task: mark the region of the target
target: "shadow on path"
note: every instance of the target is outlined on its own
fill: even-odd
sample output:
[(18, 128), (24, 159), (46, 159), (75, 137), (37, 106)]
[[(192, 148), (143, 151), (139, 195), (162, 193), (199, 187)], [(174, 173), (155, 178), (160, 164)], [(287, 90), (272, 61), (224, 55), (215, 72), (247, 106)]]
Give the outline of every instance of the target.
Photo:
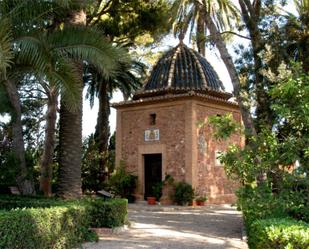
[(101, 237), (99, 243), (89, 243), (84, 245), (83, 248), (88, 249), (108, 248), (109, 249), (130, 249), (139, 248), (162, 249), (200, 249), (204, 248), (215, 249), (247, 249), (246, 243), (241, 240), (242, 220), (240, 213), (233, 208), (226, 206), (210, 206), (195, 208), (170, 208), (150, 207), (139, 205), (129, 205), (129, 218), (132, 223), (130, 229), (118, 234), (107, 235)]

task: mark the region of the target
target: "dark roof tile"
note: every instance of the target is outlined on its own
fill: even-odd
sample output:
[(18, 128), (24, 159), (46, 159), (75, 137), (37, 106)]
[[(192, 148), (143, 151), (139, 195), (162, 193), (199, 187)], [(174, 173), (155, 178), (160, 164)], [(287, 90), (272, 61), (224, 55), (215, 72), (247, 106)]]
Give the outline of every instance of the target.
[(150, 77), (146, 83), (142, 91), (146, 92), (152, 90), (175, 89), (198, 90), (208, 89), (218, 91), (224, 91), (224, 87), (217, 74), (208, 61), (197, 52), (189, 48), (181, 42), (178, 46), (165, 53), (154, 67)]

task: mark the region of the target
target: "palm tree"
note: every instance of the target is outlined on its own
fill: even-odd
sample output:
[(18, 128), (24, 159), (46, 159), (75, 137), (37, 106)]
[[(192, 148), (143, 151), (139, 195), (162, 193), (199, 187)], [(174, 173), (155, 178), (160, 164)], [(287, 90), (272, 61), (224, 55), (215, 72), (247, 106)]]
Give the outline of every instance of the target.
[(302, 62), (303, 68), (305, 72), (309, 72), (309, 37), (308, 33), (309, 27), (309, 0), (300, 0), (302, 1), (293, 0), (296, 7), (297, 12), (298, 12), (296, 17), (293, 13), (288, 13), (287, 19), (287, 23), (284, 28), (285, 30), (284, 35), (286, 35), (288, 42), (289, 40), (287, 49), (292, 58), (294, 58)]
[(13, 64), (14, 54), (12, 50), (13, 40), (11, 27), (10, 23), (8, 19), (4, 18), (0, 20), (1, 29), (0, 30), (0, 52), (1, 56), (0, 67), (0, 80), (1, 84), (5, 87), (8, 98), (12, 107), (13, 114), (12, 117), (12, 137), (13, 135), (12, 149), (14, 153), (16, 159), (19, 164), (19, 175), (15, 178), (20, 191), (24, 194), (34, 194), (34, 186), (32, 181), (31, 176), (29, 176), (26, 164), (24, 146), (21, 117), (21, 109), (20, 100), (17, 89), (16, 84), (12, 78), (8, 80), (8, 71)]
[[(59, 195), (65, 198), (73, 198), (81, 196), (81, 174), (82, 140), (82, 95), (83, 89), (82, 76), (83, 68), (82, 61), (92, 62), (93, 65), (97, 65), (96, 70), (105, 78), (111, 75), (116, 68), (119, 62), (125, 63), (129, 61), (127, 56), (122, 49), (113, 47), (110, 45), (101, 50), (103, 53), (98, 53), (98, 49), (95, 47), (88, 46), (91, 52), (86, 60), (84, 58), (80, 58), (77, 62), (79, 70), (79, 78), (80, 80), (78, 86), (78, 107), (75, 112), (73, 112), (67, 108), (63, 98), (61, 98), (60, 119), (60, 129), (59, 133), (60, 137), (60, 149), (59, 162), (60, 166), (58, 195)], [(86, 25), (86, 14), (81, 8), (80, 10), (71, 12), (66, 26), (81, 27)], [(97, 30), (97, 34), (87, 34), (93, 36), (101, 45), (101, 46), (108, 43), (102, 43), (103, 35)], [(86, 31), (89, 27), (85, 28)]]
[[(16, 69), (21, 66), (28, 66), (27, 71), (32, 73), (38, 77), (48, 97), (47, 119), (46, 132), (44, 151), (41, 164), (42, 168), (41, 186), (46, 186), (43, 188), (46, 194), (50, 194), (51, 160), (53, 151), (55, 122), (56, 118), (57, 100), (58, 93), (61, 89), (63, 103), (68, 110), (72, 110), (68, 100), (74, 95), (72, 89), (72, 80), (78, 84), (76, 66), (73, 65), (73, 60), (82, 61), (86, 61), (95, 65), (102, 75), (107, 75), (115, 66), (115, 60), (112, 59), (118, 55), (125, 60), (126, 56), (120, 51), (114, 48), (99, 36), (96, 30), (83, 29), (77, 28), (67, 28), (64, 30), (59, 30), (48, 35), (39, 36), (31, 33), (38, 30), (33, 25), (30, 17), (29, 22), (25, 19), (25, 24), (29, 25), (26, 31), (20, 29), (21, 34), (17, 35), (18, 24), (14, 24), (14, 39), (12, 42), (15, 54), (14, 72), (4, 83), (11, 103), (14, 108), (13, 137), (13, 148), (20, 163), (20, 176), (17, 177), (17, 182), (23, 193), (30, 194), (34, 192), (33, 184), (28, 179), (29, 175), (25, 163), (24, 146), (21, 119), (21, 111), (17, 85), (17, 80), (11, 76), (16, 76)], [(12, 23), (16, 23), (16, 17), (19, 13), (15, 14), (10, 8), (6, 9), (7, 5), (7, 0), (1, 3), (1, 13), (8, 12)], [(43, 14), (50, 13), (52, 8), (47, 1), (30, 1), (30, 3), (38, 3), (41, 11), (47, 2), (48, 5)], [(5, 75), (6, 66), (1, 68), (1, 76)], [(14, 7), (18, 9), (25, 3), (23, 2), (18, 4)], [(5, 61), (0, 64), (5, 66)], [(64, 4), (67, 1), (59, 1)], [(82, 84), (82, 80), (80, 80), (80, 85)], [(36, 26), (40, 27), (36, 22)], [(34, 14), (31, 9), (31, 14)]]
[(12, 79), (8, 79), (7, 71), (11, 67), (13, 63), (14, 55), (12, 49), (13, 39), (11, 26), (10, 21), (6, 18), (2, 17), (0, 20), (0, 59), (1, 57), (0, 66), (0, 81), (4, 86), (6, 90), (7, 94), (9, 100), (13, 110), (12, 123), (12, 133), (13, 139), (12, 146), (15, 156), (19, 163), (19, 174), (16, 178), (17, 183), (19, 188), (23, 194), (34, 194), (34, 187), (31, 179), (29, 180), (24, 151), (24, 144), (22, 131), (21, 116), (21, 112), (20, 101), (16, 85)]
[(231, 20), (235, 20), (238, 21), (239, 17), (239, 12), (236, 6), (229, 0), (178, 0), (173, 3), (172, 12), (175, 17), (174, 24), (174, 35), (177, 36), (178, 35), (183, 36), (183, 34), (187, 33), (189, 26), (190, 28), (190, 40), (195, 29), (196, 42), (199, 53), (205, 56), (206, 33), (207, 29), (207, 24), (205, 16), (207, 11), (211, 14), (212, 18), (220, 30), (225, 30), (228, 28), (233, 28)]
[(62, 10), (69, 8), (72, 1), (68, 0), (54, 1), (30, 0), (18, 1), (4, 0), (0, 2), (0, 46), (1, 44), (0, 52), (1, 56), (0, 67), (0, 79), (6, 90), (12, 109), (12, 138), (13, 136), (12, 149), (15, 157), (17, 161), (18, 173), (16, 177), (16, 181), (20, 191), (23, 194), (34, 194), (35, 192), (32, 176), (26, 165), (22, 123), (21, 103), (18, 91), (18, 85), (22, 77), (21, 75), (17, 75), (16, 71), (17, 67), (16, 55), (20, 55), (19, 47), (16, 45), (16, 41), (22, 36), (27, 35), (32, 31), (42, 29), (52, 18), (57, 13), (62, 13)]
[[(239, 77), (231, 56), (228, 51), (225, 43), (221, 33), (220, 34), (219, 28), (223, 28), (228, 26), (232, 26), (231, 23), (230, 16), (237, 17), (238, 11), (236, 7), (228, 0), (213, 0), (187, 1), (183, 0), (178, 2), (178, 6), (183, 6), (181, 5), (192, 7), (192, 4), (198, 2), (199, 6), (199, 10), (203, 12), (205, 20), (205, 26), (210, 33), (210, 38), (216, 45), (220, 53), (222, 59), (225, 64), (232, 82), (234, 90), (234, 94), (239, 104), (240, 109), (245, 128), (247, 132), (248, 137), (252, 136), (256, 136), (256, 132), (252, 117), (250, 111), (250, 106), (247, 105), (245, 100), (241, 92), (241, 86)], [(184, 7), (180, 7), (178, 13), (180, 20), (186, 20), (186, 12)], [(194, 16), (193, 13), (187, 17), (189, 21), (183, 22), (187, 24), (179, 31), (180, 33), (182, 29), (184, 33), (185, 32), (190, 21), (190, 16)]]
[(99, 108), (98, 112), (97, 123), (94, 136), (98, 150), (102, 158), (100, 161), (100, 167), (102, 170), (102, 174), (99, 181), (104, 181), (104, 173), (106, 164), (106, 160), (103, 155), (107, 150), (110, 133), (109, 126), (110, 104), (110, 100), (114, 91), (118, 89), (123, 93), (124, 99), (128, 99), (132, 94), (136, 90), (141, 87), (142, 83), (141, 82), (145, 74), (145, 65), (141, 62), (134, 60), (130, 63), (119, 63), (119, 65), (113, 76), (107, 79), (103, 77), (100, 73), (95, 70), (91, 68), (88, 72), (88, 76), (89, 76), (87, 80), (89, 84), (87, 96), (90, 100), (90, 104), (93, 105), (93, 101), (95, 96), (97, 96), (99, 101)]
[[(116, 50), (103, 39), (99, 37), (97, 31), (83, 28), (67, 28), (63, 30), (41, 35), (37, 37), (33, 36), (24, 38), (17, 43), (20, 48), (19, 62), (27, 62), (31, 56), (37, 59), (31, 62), (34, 73), (40, 80), (40, 83), (47, 97), (46, 129), (44, 147), (41, 163), (41, 188), (46, 196), (51, 195), (52, 159), (55, 141), (54, 137), (56, 121), (58, 97), (61, 92), (67, 108), (72, 112), (78, 104), (78, 90), (76, 87), (80, 79), (79, 76), (80, 72), (73, 61), (74, 59), (79, 60), (86, 60), (102, 72), (110, 67), (106, 65), (106, 50)], [(92, 57), (92, 50), (96, 50), (97, 60)]]

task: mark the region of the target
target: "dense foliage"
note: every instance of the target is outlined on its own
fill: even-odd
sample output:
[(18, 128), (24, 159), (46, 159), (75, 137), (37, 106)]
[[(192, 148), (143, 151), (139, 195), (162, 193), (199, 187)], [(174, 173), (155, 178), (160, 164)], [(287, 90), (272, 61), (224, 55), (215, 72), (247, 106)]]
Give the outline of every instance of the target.
[[(110, 168), (109, 161), (113, 156), (107, 152), (109, 133), (108, 120), (110, 99), (114, 90), (119, 88), (127, 98), (141, 85), (141, 81), (145, 73), (145, 67), (139, 60), (131, 61), (125, 53), (134, 45), (144, 45), (162, 37), (168, 29), (169, 24), (167, 16), (170, 3), (162, 0), (155, 3), (147, 3), (143, 1), (89, 1), (37, 1), (26, 4), (22, 1), (2, 1), (0, 5), (1, 22), (0, 39), (1, 45), (0, 78), (1, 114), (6, 113), (8, 117), (6, 137), (13, 145), (7, 149), (10, 153), (3, 152), (3, 147), (0, 143), (0, 158), (3, 168), (13, 169), (0, 174), (6, 185), (17, 185), (22, 194), (34, 194), (38, 189), (48, 196), (52, 194), (52, 184), (58, 186), (58, 194), (67, 197), (81, 195), (81, 181), (80, 172), (81, 158), (74, 155), (68, 163), (65, 158), (72, 154), (81, 154), (80, 145), (70, 149), (64, 147), (69, 143), (61, 142), (73, 132), (77, 133), (70, 139), (70, 143), (81, 144), (81, 130), (75, 127), (70, 130), (63, 128), (67, 124), (81, 123), (82, 79), (85, 85), (90, 84), (88, 95), (90, 99), (99, 98), (100, 107), (95, 135), (96, 152), (98, 159), (83, 165), (86, 172), (83, 176), (83, 190), (97, 190), (102, 188), (104, 182), (110, 172), (105, 172), (105, 168)], [(57, 125), (58, 108), (62, 120), (65, 109), (80, 121), (76, 122), (68, 121), (67, 116)], [(25, 153), (31, 154), (33, 160), (27, 161)], [(82, 67), (84, 67), (84, 75), (82, 75)], [(73, 178), (68, 180), (72, 174)]]
[(185, 182), (176, 182), (175, 185), (175, 192), (173, 196), (173, 201), (179, 205), (186, 205), (191, 204), (194, 198), (194, 191), (191, 185)]
[(131, 202), (134, 202), (135, 198), (133, 195), (136, 187), (137, 187), (137, 176), (127, 171), (124, 164), (122, 162), (121, 164), (115, 171), (111, 176), (108, 181), (108, 189), (117, 196), (128, 199), (130, 203)]
[(306, 223), (289, 219), (267, 219), (263, 220), (260, 220), (253, 223), (250, 231), (249, 238), (249, 245), (251, 249), (261, 249), (259, 248), (267, 249), (271, 249), (276, 248), (281, 249), (282, 248), (304, 249), (309, 247), (309, 227), (308, 223)]
[[(270, 92), (272, 103), (271, 109), (278, 115), (273, 129), (262, 128), (257, 139), (251, 139), (244, 148), (232, 144), (227, 151), (220, 156), (222, 162), (229, 177), (240, 182), (242, 185), (237, 193), (238, 199), (238, 208), (243, 211), (247, 232), (248, 230), (250, 248), (308, 248), (308, 224), (303, 222), (309, 222), (309, 191), (308, 168), (309, 123), (307, 119), (308, 114), (308, 90), (309, 82), (308, 73), (304, 73), (297, 63), (289, 71), (283, 64), (277, 74), (269, 72), (265, 74), (277, 85)], [(213, 118), (210, 123), (214, 126), (215, 134), (222, 139), (230, 136), (231, 132), (236, 126), (232, 124), (233, 120), (226, 116), (219, 121)]]

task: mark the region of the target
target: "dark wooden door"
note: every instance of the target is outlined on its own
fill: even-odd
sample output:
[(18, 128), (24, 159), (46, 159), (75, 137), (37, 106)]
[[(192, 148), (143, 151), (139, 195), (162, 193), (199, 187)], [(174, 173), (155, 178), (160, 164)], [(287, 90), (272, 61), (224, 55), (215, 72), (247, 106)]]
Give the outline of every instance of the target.
[(152, 189), (155, 184), (161, 182), (162, 180), (162, 154), (145, 154), (144, 157), (144, 163), (145, 167), (144, 174), (145, 172), (144, 178), (145, 182), (145, 199), (147, 198), (146, 197), (153, 196), (153, 189)]

